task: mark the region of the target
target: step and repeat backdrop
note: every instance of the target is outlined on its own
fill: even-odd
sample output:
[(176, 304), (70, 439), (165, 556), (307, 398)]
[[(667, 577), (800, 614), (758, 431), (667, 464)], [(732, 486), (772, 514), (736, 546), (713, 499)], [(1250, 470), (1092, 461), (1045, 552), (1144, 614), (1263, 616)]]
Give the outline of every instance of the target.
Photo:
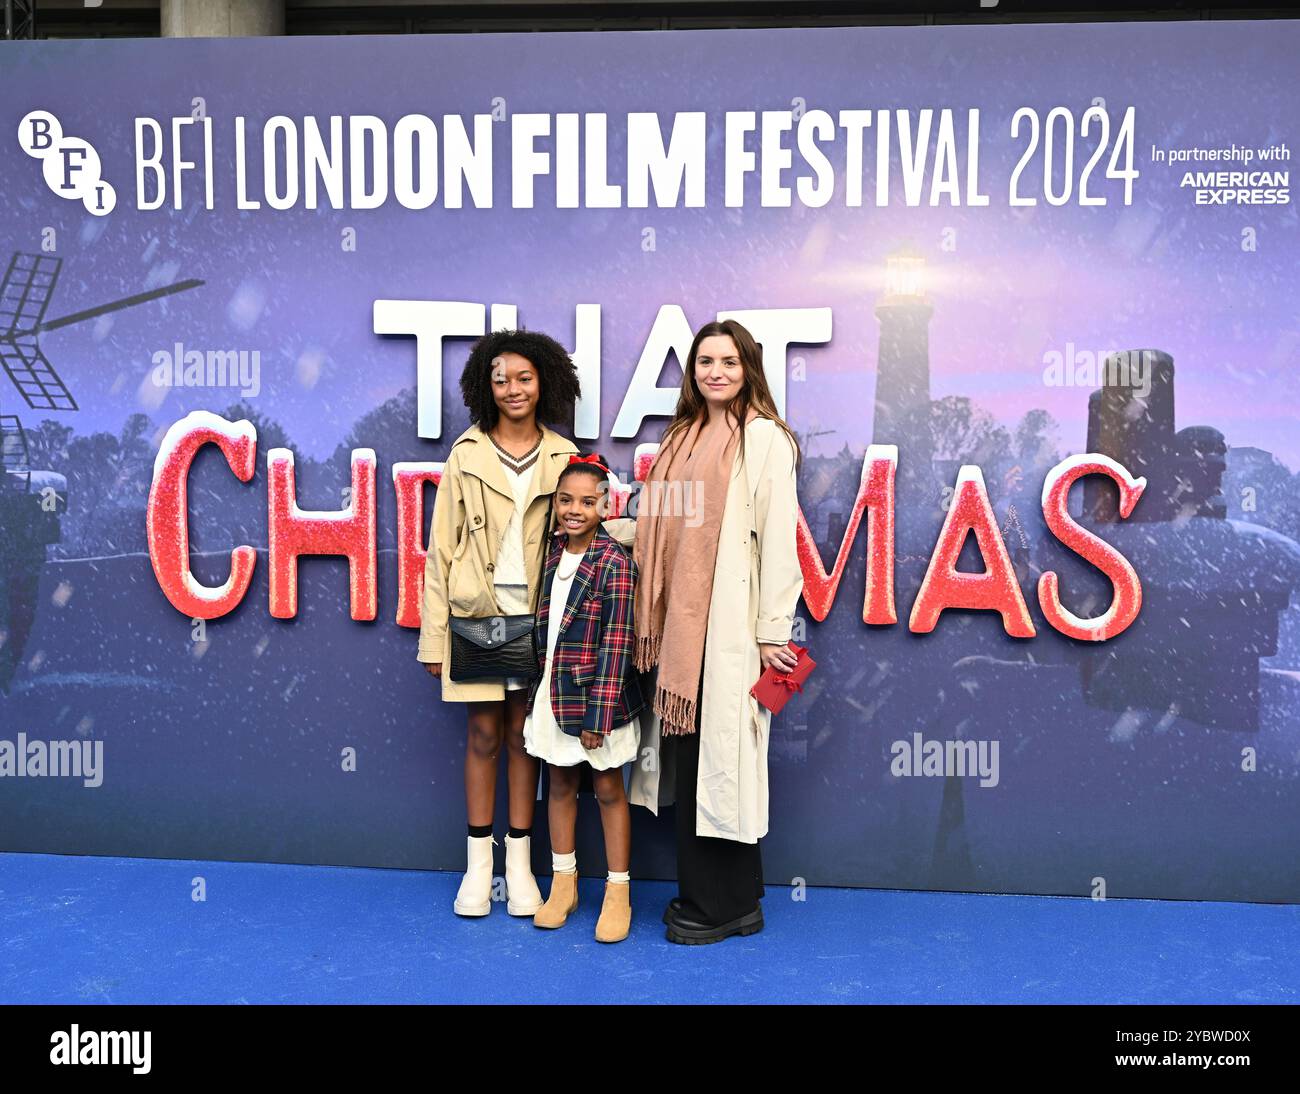
[[(639, 479), (674, 407), (693, 330), (720, 316), (738, 317), (758, 337), (776, 402), (801, 441), (799, 540), (806, 586), (795, 626), (819, 668), (772, 724), (768, 882), (1133, 897), (1300, 901), (1300, 361), (1296, 297), (1300, 227), (1290, 181), (1300, 28), (1283, 22), (11, 43), (0, 54), (0, 408), (4, 469), (0, 501), (0, 850), (448, 869), (463, 868), (465, 716), (416, 660), (423, 553), (443, 459), (468, 421), (458, 382), (471, 343), (486, 331), (521, 326), (550, 333), (572, 351), (583, 385), (574, 420), (550, 424), (614, 462), (619, 511), (634, 513)], [(672, 876), (672, 817), (634, 810), (634, 872)], [(595, 810), (584, 810), (579, 861), (602, 864)], [(545, 809), (534, 842), (545, 869)]]

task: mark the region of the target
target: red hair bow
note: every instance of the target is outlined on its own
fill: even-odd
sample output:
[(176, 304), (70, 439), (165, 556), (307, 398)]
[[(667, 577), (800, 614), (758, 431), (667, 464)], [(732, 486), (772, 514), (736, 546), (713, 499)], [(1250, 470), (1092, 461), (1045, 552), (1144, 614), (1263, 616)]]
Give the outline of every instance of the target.
[(595, 465), (603, 470), (608, 471), (608, 469), (601, 461), (597, 454), (592, 454), (588, 456), (580, 456), (576, 454), (571, 454), (568, 463), (586, 463)]

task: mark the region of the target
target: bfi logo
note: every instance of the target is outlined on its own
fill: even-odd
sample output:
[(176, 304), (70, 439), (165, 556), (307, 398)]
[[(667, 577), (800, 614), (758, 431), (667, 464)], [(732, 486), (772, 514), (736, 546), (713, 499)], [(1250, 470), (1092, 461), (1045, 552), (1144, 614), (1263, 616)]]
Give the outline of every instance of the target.
[(66, 136), (58, 119), (48, 111), (36, 110), (25, 115), (19, 124), (19, 144), (28, 155), (41, 161), (43, 177), (48, 187), (58, 197), (81, 201), (88, 212), (96, 216), (106, 216), (116, 205), (116, 191), (102, 176), (102, 166), (98, 152), (91, 143), (81, 138)]

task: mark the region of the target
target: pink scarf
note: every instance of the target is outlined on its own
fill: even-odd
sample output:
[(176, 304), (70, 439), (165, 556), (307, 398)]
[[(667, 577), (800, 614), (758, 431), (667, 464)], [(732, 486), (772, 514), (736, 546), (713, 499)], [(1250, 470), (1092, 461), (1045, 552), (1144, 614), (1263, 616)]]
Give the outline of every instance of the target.
[[(635, 666), (640, 672), (659, 665), (653, 709), (660, 716), (664, 735), (695, 733), (696, 708), (720, 530), (740, 431), (729, 422), (702, 429), (704, 418), (695, 420), (656, 455), (640, 496), (634, 550), (639, 576), (635, 602)], [(757, 415), (751, 407), (749, 421)]]

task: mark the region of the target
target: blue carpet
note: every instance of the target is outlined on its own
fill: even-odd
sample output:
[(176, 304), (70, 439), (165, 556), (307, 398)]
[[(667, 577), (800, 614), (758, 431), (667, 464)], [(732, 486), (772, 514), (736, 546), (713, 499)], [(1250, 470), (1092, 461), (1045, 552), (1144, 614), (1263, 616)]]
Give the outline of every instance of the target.
[[(500, 1002), (570, 1002), (1293, 1003), (1300, 1001), (1299, 906), (969, 895), (868, 890), (809, 889), (801, 902), (787, 888), (768, 886), (763, 933), (706, 947), (679, 947), (665, 941), (659, 916), (676, 887), (666, 883), (633, 882), (633, 934), (621, 944), (601, 945), (592, 938), (603, 883), (583, 881), (580, 908), (562, 930), (544, 933), (497, 904), (484, 919), (464, 920), (450, 910), (460, 875), (392, 870), (18, 854), (0, 854), (0, 915), (3, 919), (0, 1003)], [(206, 882), (206, 901), (192, 901), (192, 878)]]

